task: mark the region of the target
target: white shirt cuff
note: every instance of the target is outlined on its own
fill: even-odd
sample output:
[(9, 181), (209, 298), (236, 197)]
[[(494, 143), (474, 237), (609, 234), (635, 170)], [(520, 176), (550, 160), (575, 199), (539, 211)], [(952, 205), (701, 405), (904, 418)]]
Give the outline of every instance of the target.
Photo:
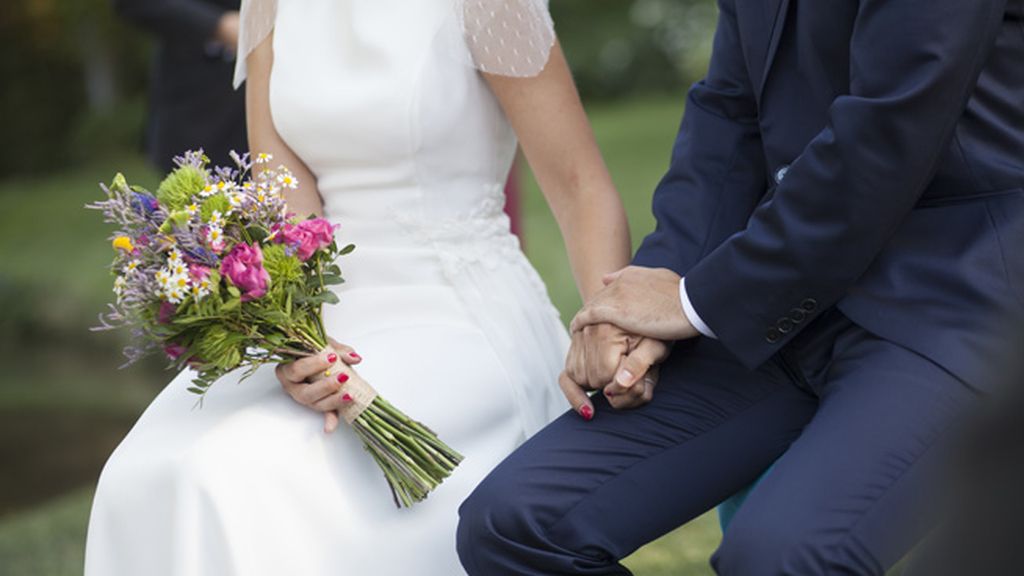
[(685, 277), (680, 279), (679, 290), (681, 303), (684, 314), (695, 329), (703, 335), (717, 340), (717, 337), (711, 329), (704, 322), (694, 308), (689, 298), (685, 285)]

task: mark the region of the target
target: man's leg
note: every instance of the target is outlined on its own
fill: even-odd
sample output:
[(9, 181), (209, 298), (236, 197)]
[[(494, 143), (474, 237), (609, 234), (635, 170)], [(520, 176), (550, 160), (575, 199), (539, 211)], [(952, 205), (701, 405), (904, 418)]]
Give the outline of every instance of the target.
[(581, 574), (592, 575), (629, 574), (618, 561), (639, 547), (700, 514), (757, 477), (797, 437), (816, 409), (817, 399), (793, 384), (789, 374), (774, 360), (755, 373), (744, 368), (715, 342), (704, 340), (682, 345), (663, 366), (653, 402), (640, 409), (620, 412), (611, 409), (602, 397), (595, 397), (596, 417), (590, 423), (569, 412), (521, 447), (489, 475), (461, 507), (458, 546), (463, 565), (474, 576)]
[(800, 436), (752, 492), (731, 523), (712, 562), (718, 574), (731, 576), (865, 574), (882, 574), (909, 550), (928, 527), (927, 512), (937, 509), (935, 499), (941, 479), (946, 442), (959, 418), (980, 400), (977, 393), (934, 363), (906, 349), (880, 339), (851, 324), (837, 339), (833, 352), (817, 366), (804, 366), (811, 386), (821, 393), (820, 408)]

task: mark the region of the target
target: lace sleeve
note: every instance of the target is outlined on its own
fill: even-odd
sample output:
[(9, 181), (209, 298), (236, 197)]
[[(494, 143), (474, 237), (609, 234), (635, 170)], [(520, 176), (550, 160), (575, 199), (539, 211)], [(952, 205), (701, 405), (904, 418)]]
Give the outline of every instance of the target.
[(538, 75), (546, 65), (556, 38), (553, 22), (548, 11), (548, 0), (455, 0), (456, 17), (461, 26), (464, 53), (475, 68), (490, 74), (518, 77), (530, 77)]
[(236, 63), (233, 84), (236, 89), (243, 83), (247, 75), (246, 64), (247, 56), (273, 31), (277, 10), (277, 0), (242, 0), (240, 11), (240, 28)]

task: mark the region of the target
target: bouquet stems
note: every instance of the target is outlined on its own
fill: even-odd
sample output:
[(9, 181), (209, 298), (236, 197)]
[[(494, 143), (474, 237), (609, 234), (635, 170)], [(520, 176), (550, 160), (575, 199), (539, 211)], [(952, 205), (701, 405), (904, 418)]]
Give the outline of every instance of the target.
[(387, 481), (397, 508), (409, 507), (423, 500), (453, 472), (463, 459), (462, 455), (446, 444), (429, 428), (408, 416), (374, 391), (373, 398), (349, 423), (367, 450), (381, 469)]
[(353, 428), (382, 470), (389, 484), (396, 506), (407, 507), (426, 498), (429, 493), (448, 477), (461, 461), (463, 457), (439, 439), (435, 433), (420, 423), (410, 418), (378, 394), (373, 401), (352, 423)]

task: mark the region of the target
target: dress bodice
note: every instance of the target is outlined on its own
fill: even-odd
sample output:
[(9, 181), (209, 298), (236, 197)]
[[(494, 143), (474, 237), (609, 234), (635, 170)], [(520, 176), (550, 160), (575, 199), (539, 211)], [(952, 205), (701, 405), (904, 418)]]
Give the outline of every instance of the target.
[(315, 174), (327, 216), (341, 224), (347, 240), (370, 247), (418, 244), (427, 240), (460, 244), (477, 241), (481, 236), (508, 235), (508, 224), (502, 213), (503, 186), (515, 153), (516, 138), (485, 80), (455, 52), (451, 36), (459, 31), (451, 0), (280, 0), (276, 18), (270, 100), (273, 120), (280, 135)]

